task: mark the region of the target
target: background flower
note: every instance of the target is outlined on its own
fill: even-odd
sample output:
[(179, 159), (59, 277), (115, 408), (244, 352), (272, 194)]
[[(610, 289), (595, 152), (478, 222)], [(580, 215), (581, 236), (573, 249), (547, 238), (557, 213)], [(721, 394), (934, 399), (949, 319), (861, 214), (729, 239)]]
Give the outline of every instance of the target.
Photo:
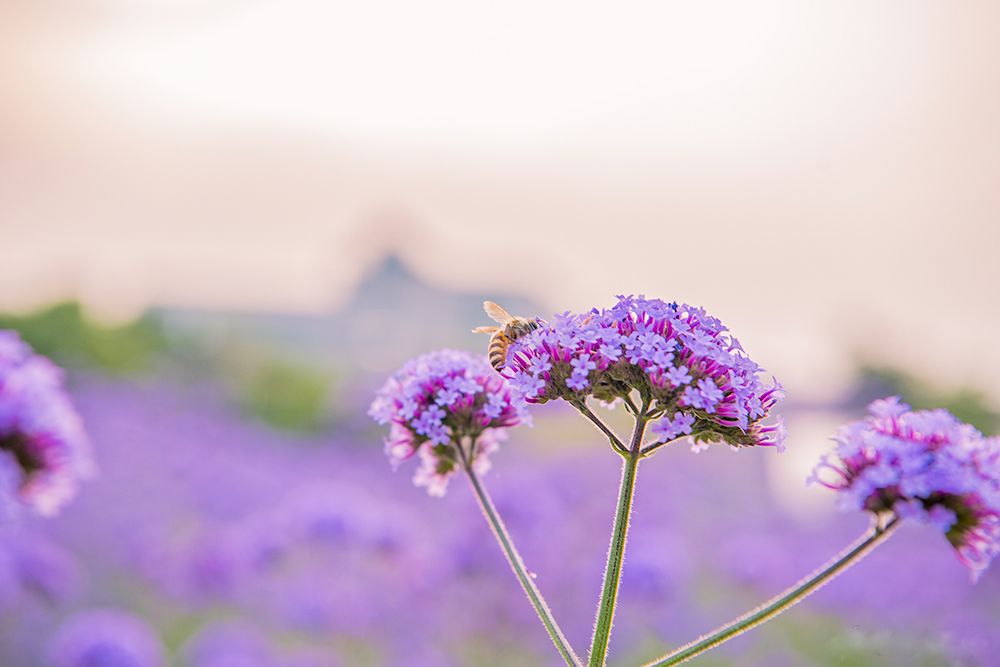
[(80, 613), (67, 620), (58, 630), (51, 641), (48, 651), (48, 659), (52, 667), (163, 667), (167, 664), (163, 647), (153, 630), (141, 619), (127, 612), (110, 609), (97, 609)]
[(838, 492), (838, 502), (844, 509), (862, 509), (877, 513), (892, 512), (902, 518), (929, 524), (941, 530), (957, 551), (960, 559), (978, 576), (1000, 550), (1000, 437), (986, 438), (975, 428), (942, 409), (913, 411), (896, 396), (871, 402), (868, 418), (841, 427), (836, 437), (836, 459), (822, 461), (811, 478)]
[(40, 514), (53, 515), (74, 496), (79, 482), (93, 475), (94, 467), (90, 447), (79, 418), (63, 388), (63, 372), (45, 357), (34, 354), (14, 331), (0, 331), (0, 493), (8, 497), (0, 502), (9, 504), (9, 497), (16, 485), (16, 498)]

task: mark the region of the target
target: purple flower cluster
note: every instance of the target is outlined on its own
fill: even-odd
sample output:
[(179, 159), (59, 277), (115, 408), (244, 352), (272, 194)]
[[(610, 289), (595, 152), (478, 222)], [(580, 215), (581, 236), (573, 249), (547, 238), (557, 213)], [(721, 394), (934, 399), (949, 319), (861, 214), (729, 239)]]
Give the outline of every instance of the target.
[(394, 465), (415, 455), (419, 456), (421, 463), (413, 478), (416, 484), (427, 488), (429, 495), (443, 496), (450, 477), (461, 463), (459, 446), (466, 442), (472, 453), (471, 463), (478, 473), (485, 472), (489, 466), (488, 456), (506, 436), (504, 429), (529, 422), (525, 404), (504, 378), (495, 373), (485, 359), (461, 351), (443, 350), (422, 355), (408, 362), (383, 385), (367, 413), (380, 424), (390, 424), (390, 433), (385, 440), (386, 452)]
[(63, 388), (63, 375), (61, 370), (44, 357), (37, 355), (13, 331), (0, 331), (0, 492), (8, 502), (13, 497), (42, 515), (52, 515), (75, 495), (79, 481), (92, 475), (94, 467), (89, 444), (78, 416)]
[(763, 369), (745, 354), (737, 339), (728, 334), (726, 326), (700, 308), (634, 296), (620, 296), (613, 307), (580, 314), (564, 313), (510, 344), (503, 373), (529, 402), (540, 403), (559, 398), (578, 403), (588, 396), (610, 402), (635, 390), (649, 399), (655, 413), (663, 417), (651, 425), (650, 432), (664, 442), (689, 434), (701, 442), (721, 440), (735, 446), (782, 445), (785, 433), (780, 421), (765, 425), (763, 421), (783, 394), (778, 384), (764, 385), (758, 377)]
[(955, 548), (961, 560), (977, 577), (1000, 551), (1000, 437), (988, 438), (944, 409), (913, 411), (896, 396), (872, 402), (867, 418), (842, 427), (835, 438), (837, 461), (823, 459), (810, 479), (839, 492), (839, 502), (844, 509), (862, 509), (877, 513), (892, 512), (902, 518), (912, 519), (938, 527)]

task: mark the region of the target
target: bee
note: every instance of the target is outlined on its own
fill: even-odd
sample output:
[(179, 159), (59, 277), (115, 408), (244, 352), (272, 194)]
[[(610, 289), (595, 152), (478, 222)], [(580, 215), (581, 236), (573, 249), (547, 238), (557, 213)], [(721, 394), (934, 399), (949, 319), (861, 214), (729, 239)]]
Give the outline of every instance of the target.
[(495, 370), (499, 371), (505, 366), (508, 347), (515, 340), (539, 328), (539, 323), (535, 320), (513, 316), (500, 306), (492, 301), (485, 301), (483, 305), (486, 314), (500, 326), (487, 326), (474, 328), (473, 333), (480, 333), (491, 334), (488, 350), (489, 361)]

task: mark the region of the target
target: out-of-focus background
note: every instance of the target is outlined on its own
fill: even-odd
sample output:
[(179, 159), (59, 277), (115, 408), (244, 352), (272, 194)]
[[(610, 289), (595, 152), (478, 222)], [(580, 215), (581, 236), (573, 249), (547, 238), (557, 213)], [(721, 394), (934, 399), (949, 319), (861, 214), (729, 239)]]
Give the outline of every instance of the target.
[[(429, 499), (384, 462), (379, 431), (363, 415), (371, 394), (387, 373), (414, 354), (444, 346), (482, 348), (480, 302), (489, 297), (524, 315), (608, 305), (616, 293), (639, 293), (703, 305), (729, 325), (750, 353), (787, 385), (788, 453), (668, 450), (644, 466), (612, 653), (615, 666), (633, 665), (723, 622), (810, 571), (866, 527), (863, 516), (837, 516), (827, 493), (803, 482), (839, 422), (859, 417), (870, 399), (896, 391), (919, 407), (943, 405), (987, 432), (997, 432), (1000, 406), (1000, 262), (1000, 4), (989, 2), (622, 3), (592, 8), (575, 3), (336, 3), (299, 0), (6, 0), (0, 8), (0, 320), (65, 367), (103, 472), (59, 518), (4, 528), (0, 551), (0, 665), (45, 666), (48, 643), (94, 609), (114, 609), (139, 619), (176, 667), (550, 665), (554, 654), (460, 483), (443, 500)], [(973, 587), (941, 536), (913, 527), (788, 616), (702, 660), (704, 665), (997, 665), (1000, 579), (994, 570)], [(589, 634), (616, 490), (617, 460), (591, 429), (557, 406), (546, 406), (497, 456), (488, 483), (570, 639), (582, 648)]]

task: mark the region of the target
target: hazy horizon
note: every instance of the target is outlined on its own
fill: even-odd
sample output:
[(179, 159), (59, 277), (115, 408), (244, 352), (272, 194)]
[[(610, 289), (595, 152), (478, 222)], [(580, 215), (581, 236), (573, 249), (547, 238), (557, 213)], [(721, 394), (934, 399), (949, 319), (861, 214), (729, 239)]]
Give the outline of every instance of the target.
[[(153, 305), (317, 314), (337, 307), (382, 253), (397, 252), (428, 283), (488, 295), (498, 290), (521, 293), (552, 311), (606, 304), (618, 292), (646, 293), (701, 304), (721, 316), (774, 371), (797, 387), (820, 393), (845, 382), (844, 369), (856, 354), (880, 355), (946, 383), (972, 382), (998, 396), (1000, 303), (983, 295), (999, 281), (1000, 201), (1000, 47), (991, 34), (1000, 10), (994, 3), (866, 3), (701, 7), (639, 5), (612, 18), (583, 8), (540, 9), (532, 23), (441, 3), (418, 10), (385, 6), (350, 8), (322, 3), (75, 3), (75, 11), (19, 0), (0, 8), (0, 87), (8, 101), (0, 111), (0, 243), (10, 250), (0, 269), (0, 308), (20, 310), (75, 297), (100, 316), (121, 319)], [(553, 30), (563, 38), (561, 51), (550, 46)], [(436, 20), (447, 13), (463, 30)]]

